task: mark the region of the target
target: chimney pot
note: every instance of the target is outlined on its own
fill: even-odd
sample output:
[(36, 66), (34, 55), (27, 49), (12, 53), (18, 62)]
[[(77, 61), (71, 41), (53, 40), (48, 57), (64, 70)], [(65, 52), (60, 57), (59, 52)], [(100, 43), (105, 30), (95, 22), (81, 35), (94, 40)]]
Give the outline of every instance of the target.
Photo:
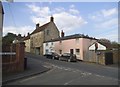
[(29, 31), (27, 35), (29, 36), (29, 34), (30, 36)]
[(36, 29), (39, 28), (39, 23), (36, 24)]
[(64, 33), (62, 29), (61, 33), (61, 37), (64, 37)]
[(54, 22), (54, 17), (51, 16), (50, 18), (50, 22)]

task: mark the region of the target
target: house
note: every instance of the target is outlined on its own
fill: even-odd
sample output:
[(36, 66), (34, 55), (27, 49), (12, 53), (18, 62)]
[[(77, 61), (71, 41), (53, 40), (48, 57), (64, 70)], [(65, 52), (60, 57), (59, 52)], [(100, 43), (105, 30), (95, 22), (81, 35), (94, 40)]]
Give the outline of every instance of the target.
[(30, 52), (30, 34), (28, 32), (28, 34), (25, 38), (24, 36), (25, 48), (25, 52)]
[(39, 25), (41, 24), (36, 24), (36, 29), (31, 33), (29, 37), (25, 37), (28, 39), (25, 39), (26, 49), (26, 51), (29, 51), (30, 48), (30, 52), (33, 53), (41, 55), (43, 55), (43, 42), (57, 38), (59, 38), (59, 31), (55, 23), (54, 22), (54, 18), (52, 17), (50, 17), (50, 22), (47, 23), (41, 26)]
[(93, 44), (93, 43), (97, 41), (97, 39), (90, 37), (80, 34), (77, 34), (68, 36), (64, 36), (64, 33), (62, 32), (61, 38), (54, 39), (49, 41), (45, 41), (43, 45), (44, 46), (43, 51), (44, 54), (48, 52), (55, 52), (61, 55), (61, 54), (66, 53), (71, 53), (76, 54), (78, 60), (86, 60), (84, 59), (88, 57), (88, 53), (89, 49), (88, 51), (89, 46)]

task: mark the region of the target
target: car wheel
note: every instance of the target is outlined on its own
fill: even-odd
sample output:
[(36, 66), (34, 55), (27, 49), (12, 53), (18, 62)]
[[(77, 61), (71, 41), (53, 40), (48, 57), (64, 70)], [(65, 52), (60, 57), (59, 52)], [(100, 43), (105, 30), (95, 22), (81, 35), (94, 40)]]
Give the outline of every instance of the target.
[(68, 62), (71, 62), (70, 58), (69, 60), (68, 58)]
[(57, 60), (62, 60), (60, 58)]
[(52, 57), (52, 59), (55, 59), (55, 57)]

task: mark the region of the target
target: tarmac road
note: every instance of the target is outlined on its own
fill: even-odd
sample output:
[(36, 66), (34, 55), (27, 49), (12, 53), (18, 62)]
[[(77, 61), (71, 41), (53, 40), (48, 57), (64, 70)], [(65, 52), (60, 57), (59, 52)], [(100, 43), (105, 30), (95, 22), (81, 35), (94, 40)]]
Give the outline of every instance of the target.
[(31, 62), (43, 64), (43, 66), (48, 67), (53, 67), (50, 71), (37, 75), (26, 78), (20, 79), (13, 82), (8, 83), (7, 85), (118, 85), (118, 68), (116, 67), (105, 66), (101, 65), (88, 63), (84, 62), (70, 62), (55, 60), (44, 58), (46, 57), (30, 54), (25, 55), (27, 56), (28, 60), (32, 61)]

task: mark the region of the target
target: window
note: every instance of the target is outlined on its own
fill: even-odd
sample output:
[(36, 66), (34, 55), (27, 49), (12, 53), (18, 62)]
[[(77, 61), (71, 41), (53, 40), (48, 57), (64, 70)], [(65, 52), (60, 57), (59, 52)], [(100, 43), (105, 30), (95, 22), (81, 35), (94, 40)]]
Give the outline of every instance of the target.
[(50, 51), (48, 49), (45, 50), (46, 54)]
[(47, 30), (47, 35), (49, 35), (49, 30)]
[(80, 49), (76, 49), (76, 55), (79, 55), (80, 53)]
[(79, 38), (77, 38), (76, 41), (76, 43), (79, 43)]
[(48, 46), (48, 43), (46, 43), (46, 46)]
[(62, 50), (59, 50), (59, 53), (62, 54)]
[(59, 43), (61, 44), (62, 42), (60, 39)]
[(53, 42), (50, 44), (53, 45)]
[(51, 52), (53, 52), (53, 49), (51, 49)]

